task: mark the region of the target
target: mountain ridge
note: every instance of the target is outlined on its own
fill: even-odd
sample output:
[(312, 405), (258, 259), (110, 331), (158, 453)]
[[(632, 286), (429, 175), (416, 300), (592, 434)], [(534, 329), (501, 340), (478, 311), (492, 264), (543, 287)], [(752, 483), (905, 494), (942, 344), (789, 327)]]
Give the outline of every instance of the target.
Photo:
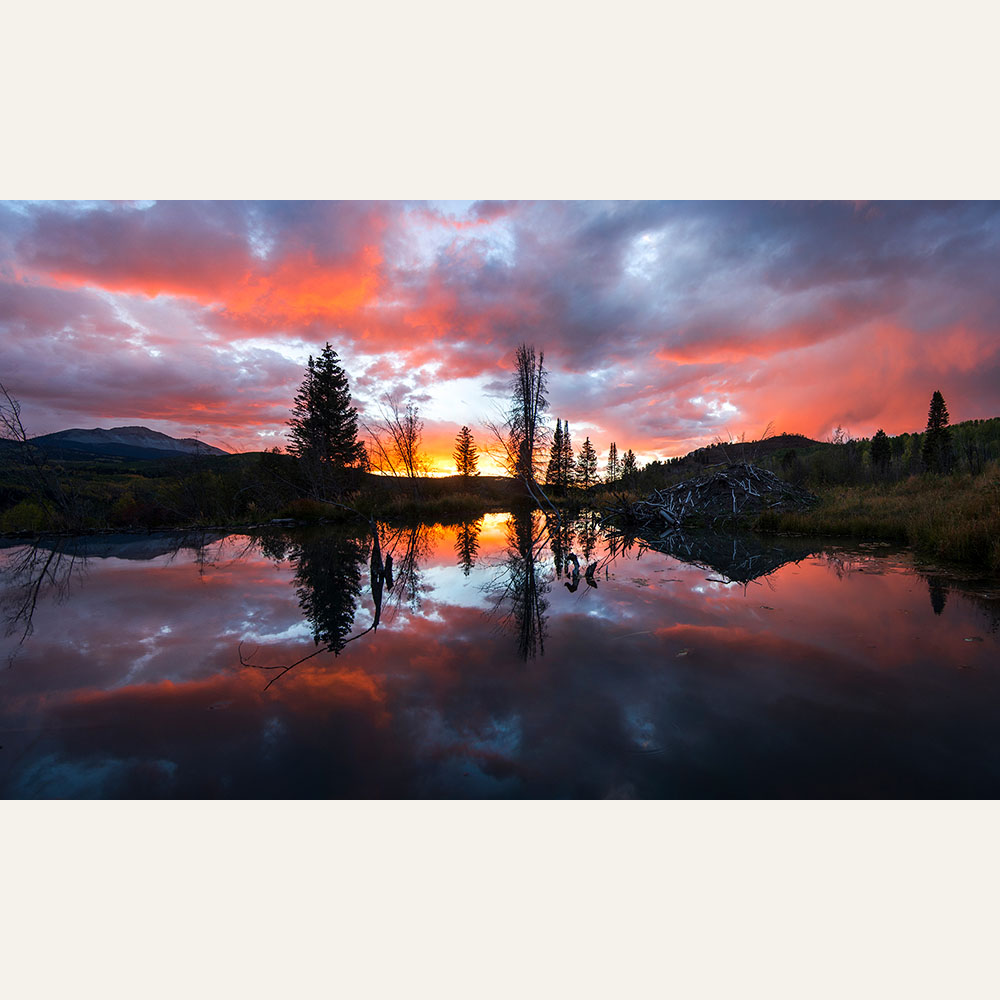
[(229, 452), (193, 438), (179, 439), (140, 425), (130, 425), (110, 428), (72, 428), (30, 438), (30, 442), (46, 451), (61, 450), (138, 458), (144, 457), (159, 458), (173, 455), (206, 456), (225, 455)]

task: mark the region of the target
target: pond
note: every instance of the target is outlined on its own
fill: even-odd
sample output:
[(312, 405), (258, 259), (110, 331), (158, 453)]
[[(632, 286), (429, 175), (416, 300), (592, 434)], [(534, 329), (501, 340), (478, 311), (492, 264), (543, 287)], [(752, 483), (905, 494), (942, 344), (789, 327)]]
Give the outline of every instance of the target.
[(563, 526), (538, 513), (492, 514), (460, 526), (379, 527), (377, 550), (370, 533), (321, 528), (254, 534), (151, 534), (0, 542), (0, 795), (9, 798), (469, 798), (667, 798), (1000, 797), (1000, 608), (995, 581), (975, 584), (920, 567), (906, 554), (873, 547), (846, 549), (811, 540), (705, 536), (660, 550), (601, 530), (594, 515)]

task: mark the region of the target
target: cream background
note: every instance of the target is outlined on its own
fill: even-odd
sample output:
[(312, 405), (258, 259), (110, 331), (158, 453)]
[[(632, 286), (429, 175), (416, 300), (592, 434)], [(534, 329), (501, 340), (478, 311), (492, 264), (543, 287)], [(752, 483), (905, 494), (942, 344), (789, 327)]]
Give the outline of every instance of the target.
[[(0, 904), (0, 993), (7, 997), (562, 997), (973, 998), (997, 995), (994, 936), (1000, 825), (996, 803), (434, 803), (4, 803), (0, 807), (5, 866)], [(974, 3), (708, 3), (678, 6), (617, 3), (236, 4), (201, 2), (164, 5), (40, 3), (5, 9), (0, 70), (3, 98), (0, 196), (9, 198), (468, 197), (900, 198), (997, 197), (995, 14)]]

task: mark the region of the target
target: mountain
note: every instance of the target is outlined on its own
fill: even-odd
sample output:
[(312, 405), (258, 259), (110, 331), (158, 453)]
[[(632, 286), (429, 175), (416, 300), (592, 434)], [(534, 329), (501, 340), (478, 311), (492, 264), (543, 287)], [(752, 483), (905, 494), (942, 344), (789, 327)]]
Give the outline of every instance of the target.
[(68, 453), (74, 455), (90, 455), (117, 456), (132, 459), (159, 459), (189, 455), (226, 455), (225, 451), (192, 438), (180, 439), (140, 426), (127, 426), (107, 429), (71, 429), (31, 438), (31, 443), (49, 453)]

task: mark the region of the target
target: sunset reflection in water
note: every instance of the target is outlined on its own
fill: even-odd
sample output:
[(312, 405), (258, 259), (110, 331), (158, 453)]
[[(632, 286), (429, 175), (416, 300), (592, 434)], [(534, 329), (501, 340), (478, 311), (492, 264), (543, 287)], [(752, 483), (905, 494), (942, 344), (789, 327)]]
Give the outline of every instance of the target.
[(749, 553), (767, 575), (734, 584), (712, 550), (694, 564), (604, 535), (592, 517), (561, 528), (538, 515), (491, 515), (462, 526), (381, 529), (380, 554), (393, 554), (392, 586), (383, 587), (376, 629), (370, 539), (324, 528), (263, 537), (183, 538), (176, 534), (71, 540), (33, 550), (23, 544), (3, 550), (3, 613), (10, 633), (0, 644), (4, 665), (0, 678), (0, 791), (7, 797), (844, 797), (995, 797), (1000, 791), (997, 603), (938, 574), (921, 574), (906, 557), (831, 550), (801, 542), (774, 571), (766, 551)]

